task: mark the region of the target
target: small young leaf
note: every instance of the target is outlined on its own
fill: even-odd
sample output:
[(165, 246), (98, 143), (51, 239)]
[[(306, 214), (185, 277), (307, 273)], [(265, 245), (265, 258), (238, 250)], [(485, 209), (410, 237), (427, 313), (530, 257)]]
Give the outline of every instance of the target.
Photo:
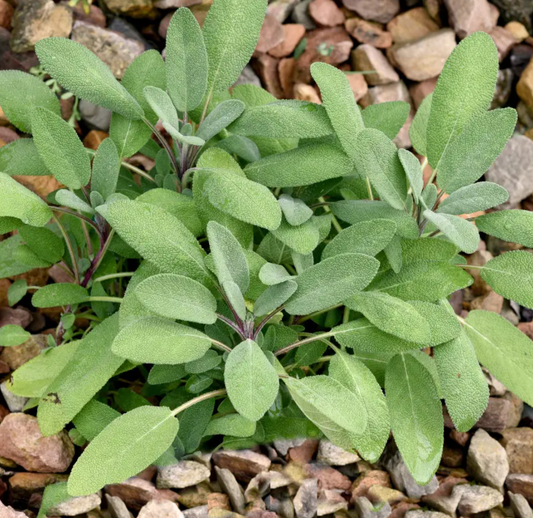
[(281, 210), (277, 201), (269, 189), (257, 183), (233, 174), (228, 174), (223, 171), (218, 171), (211, 175), (205, 183), (204, 188), (210, 203), (219, 209), (242, 221), (270, 230), (278, 228), (281, 222)]
[(73, 423), (78, 431), (88, 440), (91, 441), (116, 418), (120, 417), (120, 413), (116, 410), (105, 404), (95, 399), (91, 399), (73, 419)]
[(163, 122), (162, 124), (166, 131), (175, 139), (180, 143), (195, 146), (201, 147), (205, 144), (204, 140), (196, 136), (184, 135), (178, 131), (177, 131), (176, 127), (172, 125), (167, 122)]
[(415, 203), (418, 203), (422, 192), (424, 182), (421, 165), (417, 157), (412, 153), (404, 149), (399, 149), (398, 154), (399, 158), (409, 182), (410, 187), (411, 187)]
[(87, 184), (90, 180), (91, 175), (90, 158), (73, 128), (59, 116), (44, 108), (36, 108), (32, 113), (32, 130), (35, 144), (48, 170), (62, 183), (71, 189), (78, 189)]
[(426, 209), (423, 213), (423, 217), (436, 226), (448, 239), (459, 247), (463, 251), (467, 253), (473, 253), (478, 249), (480, 237), (476, 227), (473, 223), (466, 220), (460, 217), (442, 213), (436, 213)]
[(41, 288), (33, 295), (32, 300), (33, 306), (38, 308), (62, 306), (70, 305), (80, 303), (86, 301), (89, 296), (87, 289), (75, 284), (69, 283), (55, 283)]
[(243, 2), (239, 0), (226, 0), (222, 2), (214, 3), (210, 9), (203, 25), (203, 34), (207, 51), (209, 68), (208, 81), (208, 98), (228, 88), (236, 81), (255, 49), (263, 22), (267, 4), (267, 0), (256, 0), (252, 2)]
[(430, 373), (422, 363), (411, 354), (399, 354), (392, 358), (387, 367), (385, 386), (392, 430), (395, 441), (412, 476), (419, 485), (426, 485), (431, 479), (439, 465), (443, 447), (443, 423), (442, 408), (437, 388)]
[(247, 312), (246, 304), (245, 300), (240, 288), (236, 283), (231, 280), (227, 280), (222, 283), (222, 288), (232, 308), (240, 319), (244, 320)]
[(353, 163), (342, 150), (332, 144), (319, 143), (311, 145), (305, 145), (289, 151), (268, 156), (246, 166), (245, 171), (247, 177), (268, 187), (293, 187), (314, 184), (329, 179), (351, 174), (355, 171)]
[(58, 205), (61, 205), (93, 215), (95, 212), (91, 206), (86, 202), (82, 199), (78, 197), (75, 193), (69, 190), (65, 189), (59, 189), (55, 194), (55, 200)]
[(136, 288), (134, 293), (143, 305), (159, 316), (173, 319), (206, 324), (212, 324), (216, 322), (216, 300), (209, 290), (195, 280), (183, 276), (172, 274), (159, 274), (142, 281)]
[(6, 174), (0, 172), (0, 217), (6, 216), (13, 217), (20, 219), (23, 223), (34, 226), (44, 226), (52, 216), (52, 211), (48, 206), (41, 198), (31, 191)]
[(233, 133), (249, 137), (280, 138), (316, 138), (331, 135), (333, 131), (326, 112), (322, 106), (307, 101), (291, 100), (276, 101), (274, 102), (248, 107), (241, 117), (228, 129)]
[(0, 346), (5, 347), (17, 346), (27, 341), (31, 336), (31, 334), (23, 329), (21, 326), (12, 324), (5, 324), (0, 329)]
[(262, 283), (268, 285), (273, 285), (281, 283), (291, 279), (292, 275), (288, 273), (286, 269), (281, 265), (270, 263), (265, 263), (261, 268), (259, 272), (259, 277)]
[(307, 269), (295, 279), (298, 285), (297, 289), (286, 305), (286, 311), (292, 315), (305, 315), (335, 305), (351, 296), (357, 291), (361, 290), (368, 285), (375, 275), (380, 263), (372, 257), (361, 254), (340, 254), (325, 260)]
[[(483, 211), (501, 204), (507, 201), (509, 197), (507, 190), (499, 185), (491, 182), (484, 181), (463, 187), (454, 192), (440, 203), (436, 212), (456, 215), (465, 214), (470, 214), (479, 211)], [(479, 229), (478, 221), (480, 220), (476, 218), (476, 225)], [(500, 213), (505, 215), (505, 212)]]
[(220, 141), (215, 145), (233, 155), (236, 155), (248, 163), (257, 161), (261, 158), (261, 154), (257, 145), (252, 139), (238, 135), (230, 135)]
[(117, 356), (141, 363), (166, 364), (180, 364), (195, 360), (203, 356), (210, 347), (211, 342), (208, 336), (193, 328), (155, 317), (141, 319), (121, 329), (113, 342), (112, 350)]
[(430, 115), (433, 93), (431, 93), (424, 98), (417, 111), (415, 116), (412, 121), (409, 131), (409, 136), (414, 149), (423, 156), (427, 156), (427, 126)]
[(533, 309), (533, 294), (531, 287), (533, 280), (533, 254), (520, 250), (505, 253), (490, 260), (481, 271), (481, 276), (493, 289), (493, 290), (507, 299), (514, 300), (522, 306)]
[(282, 194), (278, 200), (283, 213), (288, 223), (293, 226), (298, 226), (303, 224), (313, 215), (313, 211), (301, 199), (295, 198), (286, 194)]
[(114, 193), (118, 180), (120, 168), (120, 157), (116, 146), (111, 138), (106, 138), (99, 146), (97, 152), (93, 161), (91, 183), (91, 190), (99, 192), (103, 196), (104, 200)]
[(476, 225), (480, 231), (503, 240), (521, 244), (529, 248), (533, 248), (533, 212), (525, 210), (507, 210), (489, 213), (476, 218)]
[(9, 286), (8, 291), (8, 302), (11, 307), (18, 303), (22, 298), (26, 295), (28, 287), (27, 281), (24, 279), (19, 279), (14, 282)]
[(474, 347), (477, 358), (482, 365), (488, 369), (495, 377), (520, 398), (529, 404), (533, 404), (533, 378), (531, 374), (533, 370), (533, 360), (531, 354), (532, 342), (529, 338), (506, 319), (492, 312), (481, 310), (476, 310), (469, 312), (464, 328)]
[(218, 280), (222, 284), (228, 281), (233, 281), (239, 288), (243, 295), (248, 290), (250, 279), (248, 265), (244, 254), (242, 248), (237, 240), (227, 228), (214, 221), (210, 221), (207, 226), (207, 234)]
[(474, 348), (466, 333), (462, 331), (458, 338), (434, 348), (433, 353), (447, 408), (456, 428), (461, 432), (466, 432), (474, 426), (484, 412), (488, 404), (489, 392), (487, 381), (479, 365)]
[(283, 220), (281, 224), (277, 229), (272, 232), (274, 236), (288, 247), (298, 253), (304, 255), (310, 254), (316, 248), (319, 243), (320, 238), (319, 229), (312, 219), (299, 226), (291, 226), (287, 221)]
[(394, 139), (407, 120), (410, 110), (410, 103), (403, 101), (389, 101), (367, 106), (362, 112), (362, 116), (365, 127), (380, 130), (390, 139)]
[(3, 146), (0, 150), (0, 171), (12, 176), (16, 175), (29, 176), (42, 176), (50, 174), (38, 152), (33, 139), (29, 138), (21, 138)]
[(386, 247), (395, 234), (397, 228), (394, 221), (385, 219), (377, 219), (366, 221), (353, 225), (344, 229), (327, 244), (322, 253), (322, 259), (345, 253), (361, 253), (367, 255), (374, 256)]
[(177, 434), (179, 426), (178, 420), (174, 418), (168, 408), (143, 406), (125, 414), (112, 421), (90, 444), (85, 450), (74, 466), (68, 481), (68, 493), (73, 496), (79, 496), (88, 495), (97, 491), (108, 484), (119, 483), (141, 471), (151, 464), (169, 448)]
[(288, 280), (281, 283), (275, 284), (266, 289), (257, 299), (254, 305), (254, 316), (262, 316), (266, 315), (282, 305), (287, 299), (293, 295), (297, 288), (297, 283), (291, 280)]
[(237, 100), (231, 99), (222, 102), (213, 109), (198, 128), (197, 136), (207, 142), (230, 124), (241, 115), (245, 108), (244, 102)]
[(0, 72), (0, 104), (5, 115), (13, 125), (23, 132), (32, 133), (32, 117), (34, 110), (38, 107), (46, 108), (48, 110), (59, 116), (61, 112), (58, 98), (46, 84), (36, 77), (30, 74), (16, 70), (4, 70)]
[(196, 19), (189, 9), (179, 8), (173, 16), (168, 27), (166, 54), (166, 67), (168, 91), (174, 105), (181, 113), (191, 111), (198, 107), (201, 103), (207, 87), (208, 60), (202, 32)]
[(226, 361), (224, 378), (230, 401), (238, 412), (244, 417), (252, 421), (259, 421), (274, 402), (279, 390), (279, 381), (276, 371), (259, 346), (253, 340), (246, 340), (233, 349)]
[(111, 71), (95, 54), (79, 43), (65, 38), (53, 37), (43, 39), (37, 42), (35, 50), (42, 66), (62, 87), (81, 98), (120, 114), (126, 118), (135, 120), (143, 117), (143, 110), (137, 102), (120, 83), (116, 80)]
[(449, 143), (462, 132), (467, 122), (474, 116), (482, 113), (489, 108), (493, 97), (499, 65), (497, 49), (494, 43), (488, 34), (480, 31), (473, 34), (461, 41), (448, 58), (440, 75), (431, 102), (431, 110), (427, 127), (427, 155), (431, 166), (435, 169)]
[(256, 428), (256, 422), (249, 420), (238, 414), (229, 414), (214, 419), (210, 421), (204, 433), (205, 436), (216, 435), (227, 435), (235, 437), (249, 437), (255, 434)]
[(166, 124), (172, 127), (178, 132), (180, 125), (177, 112), (168, 94), (163, 90), (157, 87), (151, 86), (146, 86), (143, 91), (145, 98), (152, 109), (157, 115), (163, 124)]

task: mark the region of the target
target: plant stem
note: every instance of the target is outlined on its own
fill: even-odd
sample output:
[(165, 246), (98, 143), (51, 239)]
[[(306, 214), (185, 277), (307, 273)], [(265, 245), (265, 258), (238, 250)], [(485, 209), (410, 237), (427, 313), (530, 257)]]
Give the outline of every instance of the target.
[(335, 332), (327, 332), (318, 335), (314, 335), (310, 337), (293, 343), (275, 352), (275, 356), (279, 356), (285, 354), (289, 352), (293, 349), (300, 347), (302, 345), (316, 341), (318, 341), (324, 338), (335, 336)]
[(208, 399), (226, 395), (227, 393), (226, 389), (219, 389), (201, 395), (181, 405), (172, 411), (171, 414), (174, 417), (188, 408), (189, 408), (200, 402), (204, 401)]
[(101, 243), (100, 249), (97, 254), (92, 261), (90, 266), (85, 275), (83, 281), (81, 285), (85, 288), (87, 286), (96, 270), (97, 270), (107, 251), (114, 235), (114, 230), (111, 230), (104, 244)]
[(240, 327), (235, 323), (228, 318), (223, 315), (216, 313), (217, 318), (219, 319), (239, 334), (239, 335), (242, 339), (246, 339)]
[(127, 162), (124, 161), (120, 164), (127, 169), (135, 173), (153, 183), (157, 183), (153, 177), (151, 176), (146, 172), (137, 167), (132, 165)]
[(100, 296), (91, 296), (86, 299), (87, 302), (107, 302), (122, 303), (123, 299), (123, 298), (118, 297)]
[[(331, 214), (332, 221), (332, 223), (337, 232), (339, 233), (343, 230), (339, 223), (335, 216), (331, 213), (331, 208), (330, 210), (329, 205), (325, 205), (323, 210), (327, 213)], [(318, 200), (322, 203), (326, 203), (324, 197), (319, 197)]]
[(210, 338), (211, 341), (214, 346), (220, 350), (224, 351), (225, 352), (231, 353), (232, 349), (221, 342)]
[(145, 117), (143, 120), (150, 128), (163, 147), (164, 147), (170, 159), (173, 168), (176, 175), (180, 178), (180, 172), (176, 157), (173, 152), (166, 140), (156, 127), (149, 122)]
[(366, 184), (369, 197), (370, 200), (373, 201), (374, 201), (374, 199), (371, 185), (370, 181), (368, 177), (366, 177)]
[(284, 305), (277, 307), (274, 311), (273, 311), (264, 317), (264, 318), (259, 324), (255, 330), (252, 337), (253, 340), (256, 340), (257, 336), (268, 322), (271, 319), (279, 312), (284, 308)]
[(338, 308), (342, 306), (342, 304), (339, 304), (310, 314), (305, 316), (302, 318), (298, 319), (297, 323), (300, 324), (313, 318), (334, 309)]
[(75, 282), (79, 285), (79, 271), (74, 250), (64, 227), (58, 218), (53, 214), (52, 217), (56, 224), (57, 224), (64, 239), (71, 258), (74, 277)]
[(62, 207), (50, 206), (50, 207), (53, 211), (68, 214), (75, 217), (80, 219), (92, 226), (99, 234), (100, 230), (95, 222), (86, 217), (81, 214)]
[(456, 266), (467, 269), (473, 269), (482, 270), (486, 268), (485, 266), (480, 266), (464, 264), (460, 264), (456, 265)]
[(99, 278), (94, 279), (93, 283), (100, 282), (101, 282), (112, 279), (126, 277), (130, 277), (134, 275), (134, 272), (119, 272), (121, 273), (110, 274), (98, 277)]

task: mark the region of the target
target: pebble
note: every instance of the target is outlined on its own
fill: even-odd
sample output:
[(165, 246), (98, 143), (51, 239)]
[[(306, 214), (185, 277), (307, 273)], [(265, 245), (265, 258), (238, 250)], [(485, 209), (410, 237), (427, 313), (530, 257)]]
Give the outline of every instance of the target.
[(476, 298), (471, 301), (471, 310), (481, 309), (494, 312), (500, 314), (503, 308), (504, 298), (500, 295), (493, 291), (491, 291), (486, 294)]
[(326, 464), (333, 466), (343, 466), (360, 461), (361, 459), (357, 453), (349, 452), (335, 445), (328, 440), (322, 439), (319, 444), (317, 455), (317, 460)]
[(232, 472), (227, 469), (222, 469), (216, 466), (215, 465), (215, 470), (218, 482), (223, 490), (229, 497), (232, 505), (235, 510), (241, 514), (245, 514), (245, 502), (243, 490), (238, 482)]
[(376, 48), (385, 49), (391, 46), (393, 41), (393, 37), (391, 33), (384, 30), (382, 25), (376, 22), (370, 22), (358, 17), (347, 18), (345, 22), (345, 27), (352, 37), (362, 44), (369, 44)]
[(352, 73), (348, 73), (347, 77), (356, 102), (363, 98), (368, 92), (368, 85), (365, 79), (363, 74)]
[(284, 42), (284, 32), (282, 24), (272, 15), (266, 14), (261, 30), (259, 38), (255, 51), (256, 53), (265, 53)]
[(389, 22), (398, 12), (400, 8), (400, 4), (399, 0), (343, 0), (344, 6), (348, 9), (355, 12), (364, 19), (385, 23)]
[(5, 0), (0, 0), (0, 26), (6, 29), (10, 29), (14, 11), (14, 8)]
[[(288, 460), (302, 464), (310, 463), (318, 448), (319, 442), (318, 440), (310, 439), (306, 439), (302, 444), (289, 449), (288, 454)], [(303, 97), (296, 97), (297, 92), (295, 84), (294, 91), (295, 97), (301, 100), (305, 100), (321, 104), (321, 101), (317, 91), (311, 85), (300, 85), (300, 93)], [(308, 88), (302, 90), (302, 86), (308, 86)]]
[(255, 61), (254, 68), (261, 80), (263, 87), (276, 98), (281, 99), (283, 96), (283, 92), (280, 80), (280, 75), (278, 71), (279, 60), (267, 54), (261, 54)]
[(499, 62), (503, 61), (508, 55), (511, 50), (516, 44), (515, 38), (511, 32), (502, 27), (496, 26), (489, 33), (495, 44), (498, 50)]
[(9, 484), (11, 492), (11, 496), (16, 500), (28, 500), (33, 493), (42, 493), (45, 487), (52, 484), (65, 481), (69, 478), (65, 475), (52, 474), (44, 473), (40, 473), (18, 472), (9, 478)]
[(515, 39), (516, 43), (520, 43), (524, 40), (529, 37), (529, 33), (525, 26), (521, 23), (517, 21), (512, 21), (508, 23), (503, 27), (512, 34)]
[(0, 500), (0, 516), (3, 518), (27, 518), (27, 515), (25, 513), (17, 511), (10, 506), (5, 506)]
[(78, 20), (93, 24), (103, 28), (107, 27), (106, 26), (106, 18), (103, 12), (100, 8), (93, 4), (90, 7), (89, 13), (85, 13), (84, 7), (80, 2), (77, 5), (73, 7), (73, 11), (74, 21)]
[(101, 503), (101, 498), (100, 494), (96, 493), (91, 495), (69, 498), (69, 499), (54, 506), (48, 510), (47, 515), (50, 516), (76, 516), (90, 511), (98, 507)]
[(370, 488), (376, 485), (391, 488), (390, 476), (386, 471), (370, 470), (360, 475), (351, 485), (350, 490), (354, 501), (359, 497), (366, 497)]
[(509, 491), (523, 495), (528, 501), (530, 505), (533, 504), (533, 474), (510, 474), (507, 478), (506, 482), (506, 486)]
[(431, 78), (424, 81), (417, 83), (412, 84), (409, 88), (409, 92), (413, 102), (414, 106), (417, 110), (425, 97), (433, 92), (436, 86), (437, 78)]
[(422, 81), (439, 75), (448, 57), (456, 46), (455, 35), (451, 29), (441, 29), (415, 41), (393, 45), (387, 52), (390, 61), (409, 79), (416, 81)]
[(105, 3), (109, 10), (116, 14), (136, 18), (149, 18), (156, 14), (152, 0), (105, 0)]
[(296, 0), (296, 4), (293, 9), (291, 18), (294, 22), (302, 25), (309, 31), (316, 29), (316, 25), (313, 20), (309, 14), (309, 5), (314, 0), (304, 0), (300, 1)]
[(386, 503), (381, 505), (376, 508), (372, 502), (365, 497), (359, 497), (354, 501), (354, 506), (359, 518), (387, 518), (391, 515), (392, 509), (390, 504)]
[(321, 99), (319, 94), (316, 88), (311, 85), (309, 85), (302, 83), (298, 83), (293, 86), (293, 95), (294, 99), (299, 100), (321, 104)]
[(33, 358), (39, 355), (42, 351), (48, 347), (45, 335), (32, 335), (27, 341), (20, 345), (6, 348), (0, 353), (0, 361), (5, 361), (12, 371), (14, 371)]
[(298, 44), (305, 35), (305, 27), (300, 24), (285, 24), (282, 26), (283, 30), (283, 41), (279, 44), (269, 50), (269, 54), (276, 58), (280, 58), (288, 56), (292, 54)]
[(367, 93), (364, 97), (360, 99), (360, 104), (363, 108), (373, 104), (378, 104), (384, 102), (396, 101), (401, 100), (401, 101), (410, 102), (410, 96), (407, 87), (403, 81), (369, 88)]
[(467, 464), (468, 470), (475, 479), (480, 482), (496, 489), (501, 489), (509, 472), (509, 465), (506, 452), (503, 446), (493, 438), (483, 429), (478, 429), (472, 438), (468, 451), (467, 458)]
[(315, 478), (318, 480), (319, 488), (324, 490), (327, 489), (333, 489), (346, 491), (351, 488), (351, 483), (350, 479), (339, 471), (327, 465), (316, 463), (306, 464), (306, 471), (309, 477)]
[(460, 496), (459, 504), (457, 509), (460, 515), (463, 516), (481, 512), (489, 510), (503, 503), (503, 495), (497, 490), (489, 487), (464, 484), (455, 486), (453, 493)]
[(265, 455), (250, 450), (228, 451), (217, 451), (213, 456), (213, 463), (220, 468), (225, 468), (232, 472), (238, 480), (248, 483), (253, 478), (259, 473), (270, 470), (271, 462)]
[(318, 500), (317, 495), (318, 490), (317, 487), (317, 480), (313, 479), (305, 479), (302, 483), (295, 496), (293, 502), (294, 508), (297, 518), (313, 518), (317, 513)]
[(387, 25), (387, 30), (392, 36), (394, 43), (404, 43), (422, 38), (433, 32), (439, 30), (439, 26), (429, 15), (425, 7), (416, 7), (405, 12), (392, 19)]
[(201, 4), (203, 0), (157, 0), (154, 2), (154, 6), (159, 9), (176, 9), (182, 7), (190, 7), (194, 5)]
[(439, 488), (433, 493), (422, 497), (422, 503), (436, 510), (453, 516), (459, 503), (461, 496), (459, 493), (454, 493), (453, 490), (457, 485), (467, 483), (466, 479), (449, 476), (440, 481)]
[(323, 516), (332, 514), (342, 510), (347, 510), (348, 506), (348, 503), (338, 492), (330, 490), (326, 490), (320, 492), (317, 503), (317, 516)]
[(441, 512), (435, 511), (425, 511), (416, 509), (414, 510), (410, 510), (405, 513), (405, 518), (449, 518), (449, 515)]
[(13, 29), (11, 35), (11, 48), (13, 52), (18, 53), (30, 51), (34, 49), (35, 45), (39, 40), (49, 37), (68, 37), (71, 33), (73, 22), (72, 10), (65, 4), (56, 4), (51, 0), (21, 0), (15, 10), (12, 21)]
[(208, 508), (207, 504), (202, 506), (198, 506), (183, 510), (182, 513), (185, 518), (208, 518)]
[(177, 463), (159, 468), (157, 479), (157, 488), (185, 488), (193, 486), (210, 478), (210, 470), (202, 464), (194, 461), (184, 460)]
[(273, 440), (273, 444), (278, 453), (283, 456), (287, 455), (290, 448), (294, 448), (299, 446), (303, 444), (306, 439), (303, 438), (299, 439), (283, 439)]
[(32, 319), (31, 313), (25, 308), (21, 307), (15, 309), (13, 308), (5, 307), (0, 309), (0, 327), (4, 326), (9, 324), (18, 325), (25, 328), (31, 323)]
[(498, 16), (495, 14), (487, 0), (443, 0), (448, 12), (450, 24), (461, 39), (477, 31), (481, 31), (490, 32), (496, 24)]
[(111, 70), (117, 79), (121, 79), (125, 71), (135, 58), (141, 54), (144, 50), (144, 45), (138, 41), (126, 38), (122, 35), (112, 31), (83, 22), (77, 21), (74, 25), (72, 32), (72, 39), (85, 46), (99, 57)]
[(233, 87), (242, 84), (252, 84), (256, 86), (261, 87), (261, 82), (259, 78), (250, 65), (246, 65), (236, 82), (234, 83)]
[(508, 492), (510, 502), (511, 510), (513, 511), (515, 518), (533, 518), (533, 511), (524, 496), (510, 492)]
[(317, 25), (325, 27), (332, 27), (343, 24), (345, 20), (345, 16), (341, 9), (337, 6), (333, 0), (313, 0), (309, 5), (309, 13), (311, 17)]
[(14, 394), (8, 389), (7, 385), (7, 381), (0, 383), (0, 391), (10, 412), (22, 412), (22, 411), (28, 400), (28, 398), (18, 396)]
[[(498, 183), (509, 191), (509, 200), (497, 208), (504, 209), (512, 207), (533, 193), (533, 141), (521, 135), (514, 135), (508, 142), (504, 150), (490, 167), (485, 176), (487, 181)], [(533, 81), (533, 68), (531, 68), (531, 78)], [(533, 90), (531, 101), (533, 102)]]
[(267, 13), (272, 14), (276, 17), (280, 23), (285, 22), (299, 2), (299, 0), (274, 0), (269, 3), (267, 9)]
[(501, 443), (505, 449), (509, 462), (509, 469), (510, 473), (516, 473), (533, 474), (533, 429), (526, 427), (512, 428), (503, 431), (502, 436)]
[(137, 518), (183, 518), (183, 514), (175, 503), (165, 500), (150, 500), (140, 511)]
[(105, 497), (107, 504), (107, 508), (111, 515), (111, 518), (133, 518), (133, 516), (128, 509), (125, 503), (118, 497), (114, 497), (106, 493)]
[(504, 107), (507, 103), (512, 92), (514, 83), (514, 72), (509, 68), (507, 69), (500, 69), (498, 72), (497, 82), (496, 84), (494, 96), (491, 105), (491, 110), (499, 107)]
[(402, 492), (395, 489), (390, 488), (378, 485), (374, 485), (369, 488), (367, 495), (368, 499), (375, 504), (383, 503), (386, 502), (392, 505), (399, 503), (403, 501), (407, 500), (407, 498)]
[(399, 76), (381, 51), (368, 44), (364, 44), (358, 46), (352, 53), (352, 64), (355, 71), (373, 71), (373, 73), (363, 75), (367, 83), (372, 86), (394, 83), (399, 81)]

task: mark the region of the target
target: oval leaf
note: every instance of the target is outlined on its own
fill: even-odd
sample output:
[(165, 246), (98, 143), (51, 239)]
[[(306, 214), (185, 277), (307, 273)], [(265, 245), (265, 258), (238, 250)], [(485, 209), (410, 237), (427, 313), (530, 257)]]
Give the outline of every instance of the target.
[(33, 306), (40, 308), (62, 306), (77, 304), (86, 301), (89, 296), (88, 290), (76, 284), (68, 283), (54, 283), (56, 284), (47, 285), (36, 291), (32, 298), (32, 302)]

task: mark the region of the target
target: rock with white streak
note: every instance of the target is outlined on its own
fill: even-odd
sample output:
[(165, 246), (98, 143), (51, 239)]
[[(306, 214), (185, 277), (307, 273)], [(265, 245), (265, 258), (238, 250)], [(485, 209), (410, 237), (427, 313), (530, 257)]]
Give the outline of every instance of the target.
[(319, 444), (317, 456), (317, 460), (332, 466), (342, 466), (354, 463), (361, 460), (358, 454), (356, 453), (349, 452), (335, 445), (328, 440), (322, 439)]
[(210, 471), (207, 467), (200, 463), (194, 461), (184, 460), (177, 463), (162, 467), (159, 470), (157, 478), (157, 488), (185, 488), (194, 486), (210, 478)]

